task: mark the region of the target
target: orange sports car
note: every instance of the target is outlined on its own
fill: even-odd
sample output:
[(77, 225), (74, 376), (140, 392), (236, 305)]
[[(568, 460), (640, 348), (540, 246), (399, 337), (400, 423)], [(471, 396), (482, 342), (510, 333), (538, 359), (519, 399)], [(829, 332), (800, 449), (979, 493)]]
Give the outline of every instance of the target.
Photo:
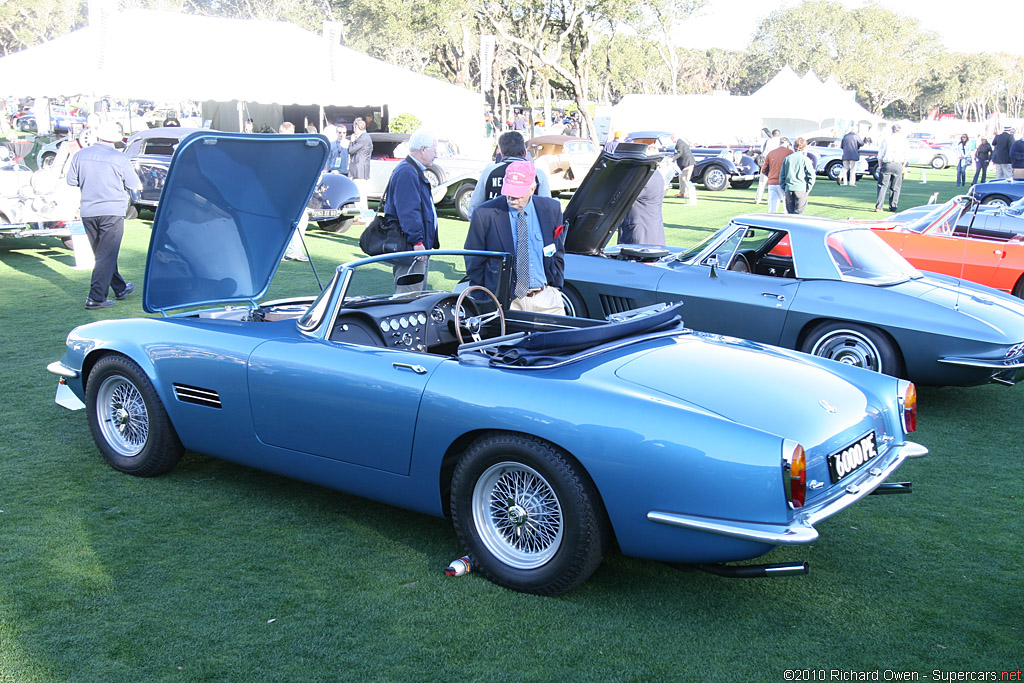
[(940, 273), (986, 285), (1024, 298), (1024, 235), (1007, 229), (986, 224), (981, 214), (973, 215), (977, 206), (971, 197), (961, 196), (926, 211), (909, 221), (877, 221), (857, 221), (869, 225), (878, 235), (918, 269)]

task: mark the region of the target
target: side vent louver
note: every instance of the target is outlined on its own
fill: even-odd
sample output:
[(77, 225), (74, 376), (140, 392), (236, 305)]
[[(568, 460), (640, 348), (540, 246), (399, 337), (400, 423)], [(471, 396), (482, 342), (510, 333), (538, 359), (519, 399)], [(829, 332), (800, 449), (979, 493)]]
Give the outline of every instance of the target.
[(604, 294), (600, 294), (600, 301), (605, 315), (619, 313), (631, 310), (637, 307), (635, 301), (630, 298), (608, 295)]
[(219, 395), (216, 391), (188, 385), (173, 383), (175, 396), (179, 401), (219, 409), (222, 407)]

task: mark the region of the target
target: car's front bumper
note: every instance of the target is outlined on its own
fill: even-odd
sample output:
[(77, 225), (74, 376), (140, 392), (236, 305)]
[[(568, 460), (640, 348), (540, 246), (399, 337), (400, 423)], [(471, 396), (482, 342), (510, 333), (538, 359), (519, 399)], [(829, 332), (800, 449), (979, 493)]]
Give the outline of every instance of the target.
[(752, 181), (758, 179), (758, 174), (742, 174), (738, 173), (736, 174), (730, 175), (730, 181)]
[(817, 539), (819, 534), (813, 525), (841, 511), (875, 490), (907, 459), (926, 455), (929, 451), (919, 444), (910, 441), (891, 447), (872, 467), (866, 467), (844, 485), (834, 487), (829, 493), (808, 506), (797, 511), (789, 524), (777, 524), (712, 518), (657, 510), (648, 512), (647, 519), (652, 522), (720, 535), (740, 540), (758, 542), (770, 545), (788, 545), (809, 543)]

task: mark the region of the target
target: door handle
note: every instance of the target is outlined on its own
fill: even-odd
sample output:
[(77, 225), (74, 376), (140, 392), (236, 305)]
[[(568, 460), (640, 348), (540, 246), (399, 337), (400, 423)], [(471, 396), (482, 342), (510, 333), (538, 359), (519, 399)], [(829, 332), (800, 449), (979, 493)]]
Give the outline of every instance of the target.
[(395, 362), (392, 366), (398, 369), (407, 369), (413, 371), (414, 373), (422, 375), (427, 373), (427, 369), (420, 365), (415, 365), (404, 363)]
[(779, 301), (785, 301), (785, 296), (781, 294), (772, 293), (768, 292), (763, 292), (762, 295), (763, 296), (777, 299)]

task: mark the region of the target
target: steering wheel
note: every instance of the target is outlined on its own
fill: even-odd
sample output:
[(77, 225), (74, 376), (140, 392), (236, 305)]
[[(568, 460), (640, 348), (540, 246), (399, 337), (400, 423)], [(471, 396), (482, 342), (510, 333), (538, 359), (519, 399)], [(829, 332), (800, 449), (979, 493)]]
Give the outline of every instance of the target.
[[(482, 341), (481, 330), (485, 324), (497, 318), (500, 322), (500, 331), (498, 336), (504, 336), (506, 332), (505, 317), (500, 303), (495, 295), (488, 288), (481, 286), (470, 286), (461, 292), (458, 298), (453, 312), (456, 334), (460, 344), (466, 343), (463, 337), (462, 330), (464, 326), (474, 341)], [(468, 317), (464, 313), (463, 304), (468, 294), (474, 291), (482, 291), (492, 300), (496, 308), (494, 312)]]
[(737, 253), (729, 267), (730, 271), (745, 273), (751, 273), (751, 268), (748, 257), (742, 253)]

